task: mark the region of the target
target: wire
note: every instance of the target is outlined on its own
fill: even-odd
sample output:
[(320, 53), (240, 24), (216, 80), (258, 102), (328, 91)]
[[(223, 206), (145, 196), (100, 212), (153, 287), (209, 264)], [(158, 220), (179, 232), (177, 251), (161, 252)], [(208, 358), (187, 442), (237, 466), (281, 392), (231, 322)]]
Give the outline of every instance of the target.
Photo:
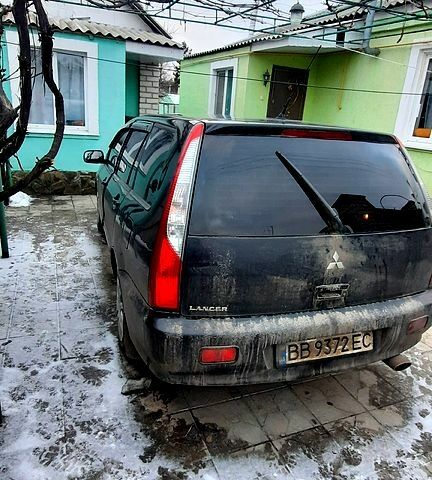
[[(397, 91), (373, 90), (365, 89), (345, 88), (341, 87), (317, 85), (304, 83), (277, 81), (271, 81), (275, 84), (303, 86), (309, 88), (321, 89), (337, 91), (343, 91), (364, 93), (379, 94), (398, 95), (421, 96), (425, 95), (424, 93)], [(89, 59), (114, 64), (139, 66), (140, 62), (135, 62), (115, 60), (98, 57), (87, 56), (86, 58)], [(212, 77), (217, 76), (217, 73), (196, 72), (194, 71), (181, 70), (182, 73), (187, 74)], [(146, 69), (154, 71), (163, 71), (161, 70), (176, 72), (176, 68), (164, 68), (150, 65), (146, 65)], [(257, 82), (263, 82), (263, 79), (239, 76), (233, 76), (233, 79)], [(63, 51), (61, 52), (66, 55), (83, 57), (81, 54)], [(3, 41), (3, 43), (11, 45), (19, 46), (19, 43), (13, 42)], [(432, 73), (429, 69), (427, 72)], [(37, 49), (40, 47), (34, 47)]]
[[(334, 90), (367, 93), (380, 94), (403, 95), (409, 95), (420, 96), (424, 93), (410, 92), (401, 92), (377, 90), (359, 89), (305, 84), (304, 86), (310, 88), (314, 88)], [(416, 67), (392, 60), (374, 56), (345, 46), (335, 44), (334, 40), (324, 39), (322, 37), (321, 41), (333, 43), (332, 44), (337, 48), (372, 58), (376, 60), (383, 61), (404, 67), (416, 69)], [(116, 61), (114, 60), (88, 56), (87, 58), (109, 63), (124, 64), (139, 64), (139, 62), (128, 62)], [(284, 37), (294, 36), (298, 38), (303, 38), (311, 40), (311, 37), (305, 36), (297, 32), (289, 32), (285, 34), (278, 34), (278, 40), (281, 36)], [(215, 76), (215, 74), (210, 73), (189, 71), (182, 69), (182, 73), (209, 76)], [(263, 79), (236, 76), (238, 77), (234, 77), (240, 80), (261, 82)], [(293, 84), (297, 85), (296, 83), (284, 82), (274, 82), (288, 85)], [(71, 52), (64, 52), (69, 55), (76, 56), (80, 56)], [(4, 43), (15, 45), (20, 45), (16, 43), (4, 41)], [(308, 33), (312, 32), (317, 29), (311, 29), (304, 30)], [(167, 71), (176, 71), (176, 69), (164, 69)], [(161, 67), (154, 67), (159, 71), (161, 71)], [(426, 73), (430, 73), (429, 69)], [(322, 28), (322, 25), (317, 28)]]

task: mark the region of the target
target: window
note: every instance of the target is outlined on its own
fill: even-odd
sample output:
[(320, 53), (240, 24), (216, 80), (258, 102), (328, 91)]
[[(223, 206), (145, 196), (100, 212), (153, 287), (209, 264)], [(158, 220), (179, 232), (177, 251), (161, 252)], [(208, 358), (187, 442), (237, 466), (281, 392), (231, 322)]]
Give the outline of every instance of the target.
[(107, 158), (108, 163), (114, 167), (117, 163), (117, 160), (124, 142), (127, 136), (128, 132), (128, 130), (123, 130), (117, 134), (111, 143)]
[(118, 162), (117, 169), (117, 175), (123, 182), (128, 183), (130, 174), (134, 165), (136, 159), (144, 142), (147, 135), (147, 132), (137, 130), (133, 130), (127, 140), (122, 154)]
[(226, 69), (222, 70), (218, 70), (217, 73), (216, 91), (215, 94), (215, 115), (220, 116), (229, 117), (231, 113), (232, 86), (233, 80), (233, 69)]
[(423, 92), (417, 118), (415, 127), (413, 132), (413, 136), (417, 137), (430, 138), (432, 130), (432, 73), (432, 60), (429, 60), (427, 73), (424, 85)]
[[(54, 77), (59, 88), (63, 95), (65, 107), (65, 134), (84, 135), (99, 135), (99, 109), (98, 94), (99, 90), (98, 71), (98, 46), (96, 42), (54, 37), (53, 69)], [(55, 113), (54, 100), (51, 92), (44, 82), (41, 73), (41, 62), (39, 46), (36, 42), (35, 48), (32, 53), (32, 61), (35, 75), (33, 95), (29, 121), (29, 132), (50, 133), (55, 132)], [(11, 30), (6, 32), (8, 44), (9, 68), (11, 72), (18, 70), (18, 47), (19, 43), (17, 32)], [(13, 76), (11, 80), (11, 85), (13, 104), (17, 107), (20, 94), (19, 77)]]
[(154, 203), (161, 194), (160, 189), (167, 173), (170, 161), (176, 151), (177, 141), (177, 135), (174, 129), (170, 129), (155, 125), (152, 130), (148, 138), (146, 145), (141, 150), (137, 159), (137, 171), (134, 186), (135, 193), (146, 202), (151, 205)]
[(407, 93), (402, 95), (395, 127), (395, 133), (404, 143), (408, 147), (427, 150), (432, 150), (432, 44), (427, 45), (419, 45), (412, 47), (409, 63), (407, 68), (405, 82), (402, 91)]
[(382, 232), (423, 228), (426, 224), (422, 207), (425, 200), (418, 184), (396, 144), (356, 140), (350, 141), (279, 137), (275, 135), (262, 136), (209, 134), (204, 137), (197, 173), (189, 227), (190, 235), (219, 236), (286, 236), (327, 234), (327, 226), (304, 192), (274, 154), (279, 150), (293, 163), (337, 212), (344, 224), (350, 226), (355, 233)]
[(209, 114), (220, 117), (231, 118), (234, 114), (234, 108), (235, 90), (237, 70), (237, 59), (231, 59), (233, 60), (215, 62), (211, 64), (211, 70), (212, 74), (211, 78), (209, 104)]
[[(65, 124), (71, 126), (82, 127), (86, 126), (85, 98), (84, 91), (85, 65), (86, 57), (81, 54), (62, 52), (54, 52), (53, 59), (53, 66), (54, 78), (64, 98), (65, 114)], [(55, 120), (53, 95), (45, 84), (42, 74), (41, 55), (41, 51), (37, 49), (32, 51), (32, 62), (35, 73), (33, 97), (30, 113), (29, 123), (36, 125), (54, 125)]]

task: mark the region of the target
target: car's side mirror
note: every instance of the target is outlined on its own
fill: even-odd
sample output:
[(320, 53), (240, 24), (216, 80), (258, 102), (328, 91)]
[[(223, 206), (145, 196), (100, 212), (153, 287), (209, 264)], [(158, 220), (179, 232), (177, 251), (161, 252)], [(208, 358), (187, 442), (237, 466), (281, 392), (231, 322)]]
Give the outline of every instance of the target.
[(83, 155), (83, 159), (85, 163), (94, 164), (102, 164), (106, 163), (105, 160), (103, 151), (99, 150), (86, 150)]

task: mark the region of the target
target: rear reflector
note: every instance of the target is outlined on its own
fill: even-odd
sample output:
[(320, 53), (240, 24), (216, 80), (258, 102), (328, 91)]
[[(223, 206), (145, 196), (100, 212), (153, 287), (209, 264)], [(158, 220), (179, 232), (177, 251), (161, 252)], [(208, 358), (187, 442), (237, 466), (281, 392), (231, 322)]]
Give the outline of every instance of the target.
[(200, 350), (199, 358), (199, 362), (202, 364), (232, 363), (236, 362), (238, 355), (238, 347), (205, 347)]
[(424, 329), (428, 321), (428, 316), (426, 315), (421, 317), (420, 317), (410, 321), (407, 328), (407, 334), (409, 335)]
[(200, 123), (193, 126), (184, 144), (178, 160), (177, 168), (167, 197), (158, 232), (151, 262), (149, 285), (149, 302), (155, 308), (172, 311), (178, 311), (180, 300), (180, 282), (183, 250), (193, 181), (201, 140), (204, 130), (204, 125)]
[(291, 137), (296, 138), (311, 138), (315, 139), (338, 140), (352, 140), (352, 134), (348, 132), (320, 130), (306, 129), (286, 129), (281, 131), (281, 136)]

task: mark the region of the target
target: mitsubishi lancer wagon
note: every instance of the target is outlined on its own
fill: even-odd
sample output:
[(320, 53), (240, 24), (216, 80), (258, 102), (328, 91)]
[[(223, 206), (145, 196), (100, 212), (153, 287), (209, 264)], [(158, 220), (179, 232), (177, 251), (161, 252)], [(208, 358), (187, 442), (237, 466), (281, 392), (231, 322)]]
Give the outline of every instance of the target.
[(97, 181), (98, 227), (105, 236), (117, 282), (118, 332), (120, 344), (128, 357), (142, 359), (156, 377), (171, 383), (202, 385), (221, 385), (287, 381), (335, 372), (382, 360), (397, 371), (410, 365), (402, 353), (416, 344), (431, 324), (432, 286), (432, 241), (431, 214), (427, 196), (403, 146), (391, 135), (281, 121), (241, 121), (190, 119), (177, 116), (150, 116), (133, 119), (116, 134), (106, 153), (96, 150), (84, 152), (85, 162), (100, 164)]

